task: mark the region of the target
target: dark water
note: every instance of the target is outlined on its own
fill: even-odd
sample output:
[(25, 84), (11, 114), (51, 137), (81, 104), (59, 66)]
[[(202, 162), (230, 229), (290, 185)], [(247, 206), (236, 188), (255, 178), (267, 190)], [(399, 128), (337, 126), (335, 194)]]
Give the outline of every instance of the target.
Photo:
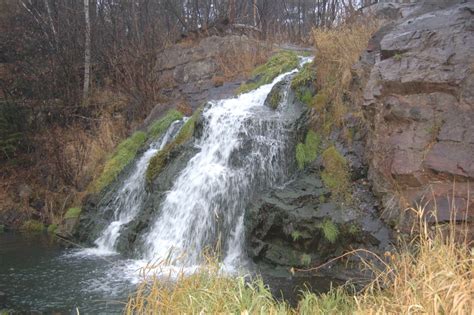
[(81, 314), (116, 314), (122, 312), (128, 295), (134, 290), (133, 278), (126, 278), (127, 261), (118, 256), (110, 256), (106, 258), (90, 255), (78, 255), (76, 250), (69, 250), (63, 248), (49, 236), (45, 234), (28, 235), (8, 232), (0, 235), (0, 290), (5, 296), (4, 301), (0, 300), (0, 309), (12, 309), (16, 311), (28, 312), (35, 311), (46, 313), (67, 314), (76, 314), (76, 307)]
[[(24, 234), (10, 232), (0, 234), (0, 291), (5, 295), (4, 299), (0, 293), (0, 314), (2, 309), (8, 309), (27, 314), (33, 313), (56, 314), (77, 314), (77, 310), (82, 314), (122, 314), (128, 296), (134, 291), (139, 278), (140, 263), (135, 260), (127, 260), (118, 255), (103, 257), (95, 255), (86, 251), (74, 249), (66, 249), (50, 236), (46, 234)], [(267, 273), (262, 276), (264, 280), (271, 288), (274, 295), (277, 299), (283, 299), (295, 306), (302, 290), (310, 289), (317, 292), (326, 292), (333, 283), (333, 279), (321, 277), (300, 278), (288, 276), (281, 277), (282, 272), (275, 271), (278, 276)]]

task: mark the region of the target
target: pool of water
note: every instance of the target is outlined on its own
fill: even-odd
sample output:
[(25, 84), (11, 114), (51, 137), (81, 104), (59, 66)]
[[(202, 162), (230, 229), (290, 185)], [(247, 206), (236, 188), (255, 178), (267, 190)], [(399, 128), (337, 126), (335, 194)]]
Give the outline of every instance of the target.
[(24, 234), (10, 232), (0, 234), (0, 290), (4, 296), (0, 301), (0, 309), (12, 309), (16, 311), (27, 312), (35, 311), (45, 313), (67, 314), (76, 313), (76, 307), (81, 314), (114, 314), (121, 313), (128, 296), (134, 290), (139, 279), (139, 271), (134, 261), (129, 261), (117, 255), (105, 257), (85, 254), (77, 249), (66, 249), (51, 237), (45, 234)]

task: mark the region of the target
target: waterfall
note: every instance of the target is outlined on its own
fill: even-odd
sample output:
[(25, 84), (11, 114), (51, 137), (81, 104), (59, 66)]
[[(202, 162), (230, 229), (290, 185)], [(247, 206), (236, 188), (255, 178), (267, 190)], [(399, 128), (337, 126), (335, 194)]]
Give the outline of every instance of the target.
[(113, 220), (102, 232), (99, 238), (95, 240), (96, 248), (92, 250), (97, 254), (101, 254), (106, 255), (115, 253), (115, 246), (121, 230), (122, 226), (133, 220), (139, 212), (142, 207), (146, 196), (145, 183), (145, 174), (149, 163), (152, 157), (168, 143), (169, 143), (178, 132), (185, 120), (180, 120), (172, 123), (164, 135), (152, 143), (147, 150), (136, 162), (133, 170), (128, 177), (123, 183), (116, 193), (116, 197), (111, 204), (113, 208)]
[[(253, 196), (264, 189), (285, 183), (289, 179), (291, 167), (294, 163), (293, 152), (289, 139), (294, 129), (290, 127), (298, 115), (291, 115), (292, 109), (288, 107), (288, 87), (279, 108), (275, 111), (263, 105), (273, 86), (299, 70), (294, 70), (279, 76), (271, 83), (237, 97), (209, 103), (203, 113), (203, 133), (195, 144), (200, 150), (188, 163), (184, 170), (180, 173), (172, 188), (166, 195), (157, 212), (158, 214), (150, 229), (144, 237), (144, 258), (150, 261), (170, 258), (173, 265), (192, 266), (199, 264), (202, 259), (201, 254), (208, 248), (215, 248), (219, 243), (225, 264), (237, 267), (242, 263), (242, 251), (244, 239), (244, 212)], [(306, 58), (302, 63), (310, 61)]]

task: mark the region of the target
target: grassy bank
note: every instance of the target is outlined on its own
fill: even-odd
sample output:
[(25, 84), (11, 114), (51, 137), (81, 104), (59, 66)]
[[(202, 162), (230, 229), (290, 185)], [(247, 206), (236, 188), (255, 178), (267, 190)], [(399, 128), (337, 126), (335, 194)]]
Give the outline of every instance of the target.
[(379, 269), (368, 263), (366, 267), (371, 269), (376, 275), (375, 280), (358, 293), (354, 294), (342, 287), (333, 289), (326, 294), (318, 295), (308, 292), (301, 292), (298, 305), (294, 307), (273, 298), (269, 290), (259, 278), (249, 280), (242, 277), (231, 277), (221, 273), (215, 261), (211, 261), (196, 273), (188, 276), (181, 274), (175, 282), (152, 277), (143, 282), (135, 294), (130, 297), (126, 309), (126, 314), (357, 314), (472, 314), (473, 309), (472, 302), (474, 291), (473, 257), (469, 246), (466, 241), (459, 241), (459, 226), (448, 224), (431, 227), (422, 220), (424, 209), (410, 209), (416, 212), (420, 219), (409, 242), (402, 242), (398, 251), (385, 253), (384, 257), (377, 257), (383, 264), (385, 269)]

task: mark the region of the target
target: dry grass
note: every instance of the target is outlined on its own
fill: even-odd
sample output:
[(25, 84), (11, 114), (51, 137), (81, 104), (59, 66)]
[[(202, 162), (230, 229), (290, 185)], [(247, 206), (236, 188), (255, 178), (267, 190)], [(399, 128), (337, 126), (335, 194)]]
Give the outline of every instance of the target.
[(380, 24), (377, 20), (368, 18), (363, 21), (354, 22), (349, 24), (343, 24), (335, 28), (329, 29), (314, 29), (313, 34), (316, 50), (316, 56), (315, 61), (317, 72), (317, 86), (318, 94), (315, 98), (314, 105), (318, 110), (319, 114), (325, 114), (325, 124), (328, 124), (327, 129), (329, 129), (333, 126), (341, 126), (344, 115), (349, 111), (347, 99), (351, 98), (350, 86), (352, 78), (351, 68), (358, 60), (363, 51), (366, 49), (368, 42), (374, 32), (379, 28)]
[[(255, 41), (254, 45), (250, 46), (249, 45), (237, 46), (234, 45), (232, 49), (228, 49), (222, 52), (216, 57), (216, 61), (222, 75), (220, 76), (219, 81), (225, 82), (226, 81), (234, 80), (240, 77), (248, 77), (253, 70), (258, 66), (266, 62), (271, 54), (271, 45), (264, 43)], [(214, 82), (215, 84), (220, 82)]]
[(181, 273), (176, 280), (149, 277), (143, 281), (136, 294), (130, 298), (126, 310), (126, 314), (290, 314), (472, 314), (474, 293), (473, 254), (470, 246), (467, 241), (459, 242), (459, 235), (454, 235), (459, 226), (453, 223), (443, 226), (431, 227), (423, 220), (424, 208), (412, 209), (420, 220), (414, 230), (411, 241), (400, 246), (397, 252), (385, 254), (385, 260), (378, 257), (385, 267), (383, 271), (371, 264), (365, 265), (377, 274), (375, 280), (360, 293), (352, 294), (342, 288), (335, 288), (326, 294), (318, 295), (308, 292), (302, 292), (298, 306), (292, 309), (285, 303), (275, 300), (260, 279), (247, 280), (242, 277), (230, 277), (220, 273), (217, 262), (213, 260), (195, 273), (188, 276)]

